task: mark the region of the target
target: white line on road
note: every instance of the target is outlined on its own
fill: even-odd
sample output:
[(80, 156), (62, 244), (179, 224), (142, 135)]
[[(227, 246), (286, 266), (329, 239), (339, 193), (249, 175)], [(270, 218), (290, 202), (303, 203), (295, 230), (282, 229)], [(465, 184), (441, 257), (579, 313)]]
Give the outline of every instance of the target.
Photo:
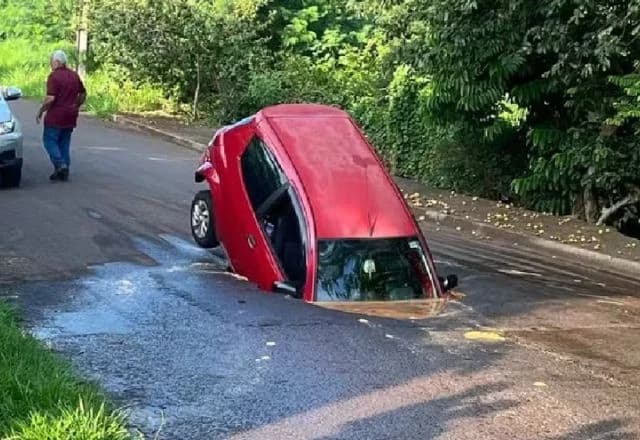
[(512, 269), (498, 269), (498, 272), (509, 275), (527, 276), (542, 277), (542, 275), (538, 273), (534, 272), (529, 272)]
[(79, 149), (91, 150), (100, 151), (121, 151), (125, 150), (121, 147), (109, 147), (91, 146), (88, 146), (84, 147), (79, 147)]

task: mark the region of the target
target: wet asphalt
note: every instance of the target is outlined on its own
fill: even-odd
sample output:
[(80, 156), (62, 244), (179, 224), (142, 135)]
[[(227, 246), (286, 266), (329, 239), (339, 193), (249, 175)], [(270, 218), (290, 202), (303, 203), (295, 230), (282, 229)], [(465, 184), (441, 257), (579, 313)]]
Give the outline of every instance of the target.
[[(640, 348), (640, 282), (636, 277), (583, 267), (580, 261), (515, 244), (502, 236), (480, 241), (426, 224), (425, 229), (441, 273), (459, 273), (464, 297), (428, 319), (398, 320), (356, 315), (317, 307), (278, 295), (266, 295), (224, 271), (208, 253), (195, 247), (189, 238), (188, 207), (197, 188), (192, 179), (197, 154), (151, 137), (84, 117), (73, 139), (72, 181), (66, 184), (48, 183), (49, 165), (40, 144), (40, 128), (33, 123), (36, 105), (23, 101), (13, 105), (25, 129), (25, 177), (22, 189), (0, 191), (0, 294), (22, 307), (27, 325), (36, 335), (72, 361), (82, 374), (101, 383), (130, 416), (132, 427), (160, 439), (573, 439), (640, 439)], [(504, 341), (471, 340), (469, 330), (500, 328)]]

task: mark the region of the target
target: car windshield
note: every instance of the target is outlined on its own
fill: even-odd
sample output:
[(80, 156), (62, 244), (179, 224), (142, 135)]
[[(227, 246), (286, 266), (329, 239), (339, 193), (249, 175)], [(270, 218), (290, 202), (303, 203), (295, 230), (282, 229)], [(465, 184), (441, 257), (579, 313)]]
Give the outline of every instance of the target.
[(320, 240), (318, 244), (319, 250), (319, 261), (316, 290), (316, 301), (386, 301), (420, 299), (431, 296), (432, 284), (425, 255), (418, 239), (414, 238), (395, 238), (391, 239)]
[(0, 123), (7, 122), (11, 120), (11, 112), (9, 107), (7, 103), (1, 98), (0, 99)]

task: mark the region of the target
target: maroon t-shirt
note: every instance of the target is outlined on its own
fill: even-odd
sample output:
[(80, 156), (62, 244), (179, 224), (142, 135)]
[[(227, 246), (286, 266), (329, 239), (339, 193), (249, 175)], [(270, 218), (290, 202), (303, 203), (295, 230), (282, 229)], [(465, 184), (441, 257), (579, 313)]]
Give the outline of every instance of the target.
[(81, 93), (85, 93), (85, 88), (80, 78), (76, 72), (65, 67), (60, 67), (52, 72), (49, 76), (47, 82), (47, 95), (56, 97), (46, 114), (44, 121), (45, 125), (58, 128), (75, 128), (79, 112), (78, 97)]

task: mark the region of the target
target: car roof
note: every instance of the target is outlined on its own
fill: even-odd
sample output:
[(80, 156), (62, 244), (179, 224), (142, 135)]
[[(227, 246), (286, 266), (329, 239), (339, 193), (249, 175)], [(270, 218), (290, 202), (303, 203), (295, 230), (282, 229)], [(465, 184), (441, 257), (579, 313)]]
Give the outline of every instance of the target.
[(257, 125), (265, 120), (275, 134), (301, 180), (304, 192), (313, 212), (317, 239), (374, 238), (403, 237), (417, 235), (416, 225), (407, 210), (403, 199), (359, 129), (347, 113), (339, 109), (327, 106), (306, 104), (290, 104), (266, 108), (256, 115)]

